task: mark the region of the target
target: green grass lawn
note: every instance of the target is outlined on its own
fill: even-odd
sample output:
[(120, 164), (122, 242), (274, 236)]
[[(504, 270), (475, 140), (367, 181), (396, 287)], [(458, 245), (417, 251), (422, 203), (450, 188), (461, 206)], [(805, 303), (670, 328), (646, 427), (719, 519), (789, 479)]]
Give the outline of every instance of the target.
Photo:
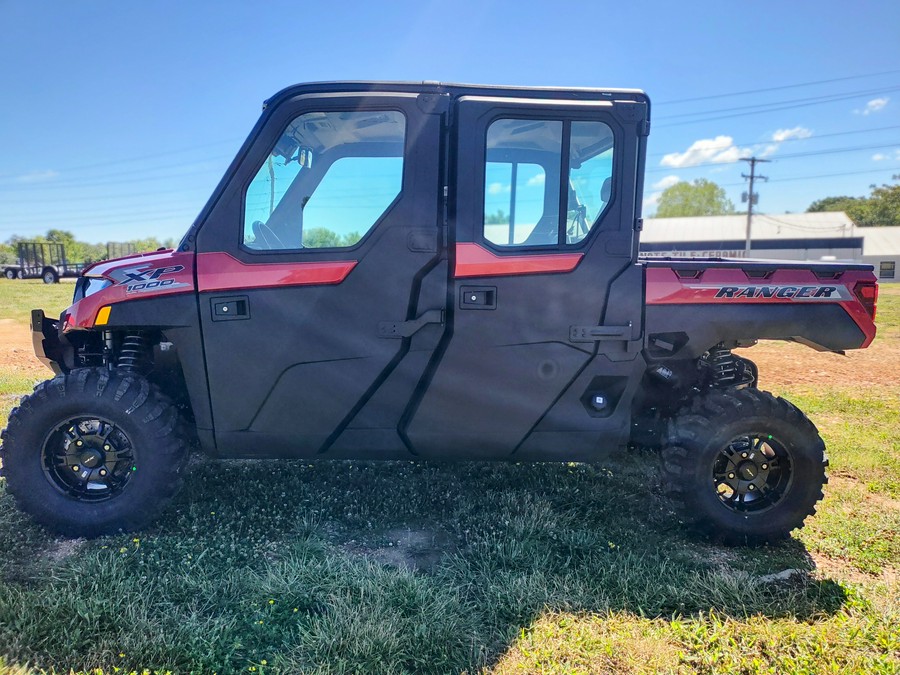
[[(183, 490), (161, 520), (146, 532), (74, 542), (49, 536), (15, 509), (0, 480), (0, 674), (170, 672), (177, 673), (532, 673), (900, 673), (900, 383), (884, 391), (859, 390), (837, 384), (830, 391), (786, 393), (816, 421), (828, 444), (833, 478), (818, 513), (791, 541), (760, 548), (727, 548), (704, 543), (683, 532), (661, 493), (657, 455), (627, 452), (599, 464), (455, 464), (273, 461), (192, 464)], [(25, 322), (31, 305), (59, 311), (68, 301), (61, 288), (0, 281), (0, 317)], [(882, 289), (879, 322), (896, 330), (882, 339), (900, 339), (900, 287)], [(0, 370), (0, 394), (6, 400), (29, 389), (26, 379)], [(797, 569), (780, 580), (766, 576)]]

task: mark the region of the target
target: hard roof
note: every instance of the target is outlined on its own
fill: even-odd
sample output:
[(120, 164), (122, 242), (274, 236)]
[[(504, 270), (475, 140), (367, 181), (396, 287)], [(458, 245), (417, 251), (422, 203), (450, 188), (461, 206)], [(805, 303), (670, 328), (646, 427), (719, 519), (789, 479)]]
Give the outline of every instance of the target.
[(347, 91), (345, 92), (384, 91), (415, 93), (447, 93), (459, 96), (468, 94), (504, 96), (522, 96), (538, 98), (565, 98), (589, 100), (596, 100), (622, 98), (650, 102), (647, 96), (641, 89), (613, 88), (530, 86), (485, 85), (431, 81), (412, 82), (406, 81), (327, 81), (293, 85), (283, 89), (267, 100), (264, 104), (269, 105), (279, 100), (306, 93)]

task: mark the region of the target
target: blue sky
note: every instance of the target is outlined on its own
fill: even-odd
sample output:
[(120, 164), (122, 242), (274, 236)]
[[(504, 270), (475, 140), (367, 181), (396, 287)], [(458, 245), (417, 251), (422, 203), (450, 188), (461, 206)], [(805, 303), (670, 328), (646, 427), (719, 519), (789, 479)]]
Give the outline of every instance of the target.
[(900, 1), (796, 2), (499, 2), (490, 0), (366, 2), (149, 2), (0, 0), (0, 240), (62, 227), (89, 241), (179, 237), (197, 214), (259, 114), (262, 100), (290, 83), (336, 79), (433, 80), (503, 84), (644, 88), (654, 102), (646, 191), (648, 215), (653, 213), (653, 195), (676, 180), (707, 178), (721, 184), (738, 207), (744, 186), (740, 157), (752, 154), (773, 160), (759, 170), (771, 180), (759, 186), (761, 213), (803, 212), (813, 200), (831, 195), (867, 195), (870, 184), (888, 182), (900, 167)]

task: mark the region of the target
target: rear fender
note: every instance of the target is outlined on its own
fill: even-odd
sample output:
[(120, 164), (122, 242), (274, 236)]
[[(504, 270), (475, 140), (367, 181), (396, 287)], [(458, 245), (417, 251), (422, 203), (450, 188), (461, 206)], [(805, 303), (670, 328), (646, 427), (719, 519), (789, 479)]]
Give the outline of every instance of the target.
[(678, 348), (678, 358), (695, 358), (718, 342), (775, 339), (799, 342), (821, 351), (838, 351), (869, 347), (876, 334), (875, 322), (856, 294), (858, 286), (875, 284), (874, 273), (866, 270), (851, 270), (835, 273), (832, 278), (820, 278), (813, 270), (795, 269), (776, 270), (762, 279), (750, 279), (742, 270), (733, 268), (710, 268), (689, 276), (667, 267), (647, 268), (647, 346), (653, 345), (655, 335), (682, 332), (688, 340)]

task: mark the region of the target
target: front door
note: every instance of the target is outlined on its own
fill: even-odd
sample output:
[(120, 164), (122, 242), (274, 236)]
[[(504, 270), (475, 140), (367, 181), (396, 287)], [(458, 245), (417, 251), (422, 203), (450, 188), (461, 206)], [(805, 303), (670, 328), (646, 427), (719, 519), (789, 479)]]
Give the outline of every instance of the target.
[(197, 237), (197, 274), (203, 334), (217, 446), (221, 454), (359, 456), (367, 448), (386, 457), (407, 452), (396, 429), (443, 329), (447, 271), (442, 258), (440, 206), (442, 196), (441, 141), (444, 117), (440, 105), (411, 93), (308, 93), (279, 104), (258, 126), (257, 135)]
[(628, 436), (630, 387), (640, 378), (635, 375), (641, 335), (642, 277), (634, 262), (634, 230), (639, 212), (637, 189), (646, 107), (640, 100), (621, 101), (531, 100), (467, 96), (457, 101), (457, 165), (451, 200), (451, 272), (447, 331), (428, 374), (428, 383), (407, 418), (404, 433), (424, 455), (497, 458), (517, 456), (572, 458), (589, 453), (604, 437), (616, 445)]

